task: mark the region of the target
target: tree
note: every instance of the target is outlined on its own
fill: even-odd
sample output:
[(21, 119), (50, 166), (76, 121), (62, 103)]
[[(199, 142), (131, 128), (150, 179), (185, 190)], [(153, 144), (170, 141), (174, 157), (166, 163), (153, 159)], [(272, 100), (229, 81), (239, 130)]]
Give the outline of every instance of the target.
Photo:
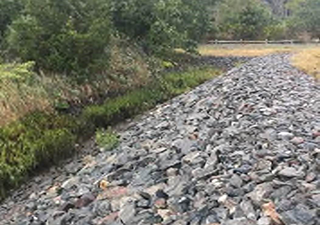
[(20, 1), (18, 0), (1, 0), (0, 3), (0, 44), (7, 29), (8, 25), (10, 25), (12, 21), (16, 18), (22, 9), (22, 5)]
[(109, 17), (109, 0), (25, 0), (25, 7), (24, 14), (12, 23), (8, 37), (9, 50), (24, 61), (35, 61), (37, 66), (43, 69), (61, 73), (66, 73), (89, 74), (90, 72), (104, 70), (106, 63), (106, 48), (108, 47), (111, 31), (111, 25)]
[(312, 37), (316, 38), (320, 38), (320, 22), (319, 24), (320, 18), (320, 0), (306, 0), (304, 1), (299, 1), (296, 6), (295, 6), (292, 18), (290, 20), (290, 26), (293, 30), (295, 33), (299, 33), (308, 32), (311, 36)]
[(270, 11), (266, 6), (262, 5), (260, 1), (254, 0), (224, 0), (219, 4), (215, 18), (215, 23), (218, 28), (218, 32), (217, 36), (221, 38), (238, 39), (257, 39), (266, 37), (265, 30), (272, 22), (272, 15)]
[(189, 50), (194, 48), (196, 42), (200, 40), (204, 35), (209, 27), (209, 15), (207, 9), (212, 0), (201, 1), (195, 0), (117, 0), (112, 1), (112, 19), (116, 29), (122, 34), (136, 41), (142, 45), (146, 52), (153, 53), (159, 53), (172, 50), (174, 48), (183, 48)]

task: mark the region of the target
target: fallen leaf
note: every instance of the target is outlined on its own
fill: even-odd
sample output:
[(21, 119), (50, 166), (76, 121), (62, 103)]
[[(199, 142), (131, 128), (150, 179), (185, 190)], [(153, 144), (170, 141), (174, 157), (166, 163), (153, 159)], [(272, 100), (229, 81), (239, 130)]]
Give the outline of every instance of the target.
[(109, 184), (106, 180), (101, 180), (99, 185), (100, 189), (105, 190), (108, 188)]

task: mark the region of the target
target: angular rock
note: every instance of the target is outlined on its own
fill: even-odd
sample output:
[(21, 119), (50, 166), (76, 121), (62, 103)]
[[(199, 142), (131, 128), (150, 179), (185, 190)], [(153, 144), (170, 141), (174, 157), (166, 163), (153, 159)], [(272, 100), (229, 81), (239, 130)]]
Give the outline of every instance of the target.
[(301, 178), (305, 176), (304, 172), (296, 170), (295, 168), (291, 167), (287, 167), (283, 169), (278, 173), (281, 176), (289, 178), (295, 177), (299, 177)]

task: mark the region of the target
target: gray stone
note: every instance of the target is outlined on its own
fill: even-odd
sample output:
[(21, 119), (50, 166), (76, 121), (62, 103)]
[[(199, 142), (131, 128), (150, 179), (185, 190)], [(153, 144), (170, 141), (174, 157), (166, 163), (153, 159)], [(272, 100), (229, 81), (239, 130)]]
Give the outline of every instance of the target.
[(251, 220), (246, 219), (248, 218), (243, 217), (242, 218), (238, 218), (231, 220), (225, 221), (227, 222), (222, 223), (222, 225), (256, 225), (256, 222)]
[(256, 186), (253, 191), (248, 194), (248, 196), (252, 201), (254, 204), (260, 206), (264, 199), (266, 198), (272, 193), (273, 189), (271, 184), (269, 183), (264, 183)]
[(279, 172), (280, 177), (281, 176), (290, 178), (295, 177), (301, 177), (301, 178), (305, 176), (304, 172), (303, 171), (299, 171), (292, 167), (287, 167), (283, 169)]
[(229, 181), (231, 185), (237, 188), (239, 188), (243, 185), (243, 181), (242, 181), (241, 177), (235, 174), (233, 174), (233, 175), (230, 179)]
[(127, 202), (126, 203), (122, 208), (121, 208), (119, 213), (119, 217), (123, 223), (128, 224), (130, 224), (133, 220), (136, 215), (137, 212), (134, 201), (132, 200)]
[(67, 180), (65, 181), (64, 182), (61, 186), (62, 188), (67, 190), (79, 185), (79, 179), (80, 181), (79, 177), (72, 177)]
[(316, 218), (316, 214), (315, 210), (309, 210), (308, 207), (301, 204), (299, 204), (292, 210), (281, 213), (281, 217), (285, 224), (292, 224), (305, 225), (309, 225), (314, 224), (315, 218)]

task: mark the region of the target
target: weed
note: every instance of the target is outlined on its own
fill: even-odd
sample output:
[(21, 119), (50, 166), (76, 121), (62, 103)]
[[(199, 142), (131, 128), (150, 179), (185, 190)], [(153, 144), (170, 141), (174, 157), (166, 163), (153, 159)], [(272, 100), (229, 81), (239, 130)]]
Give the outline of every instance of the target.
[(100, 148), (106, 151), (108, 151), (114, 149), (119, 144), (119, 140), (117, 134), (115, 134), (110, 128), (106, 129), (107, 130), (101, 129), (97, 130), (95, 138), (96, 142)]

